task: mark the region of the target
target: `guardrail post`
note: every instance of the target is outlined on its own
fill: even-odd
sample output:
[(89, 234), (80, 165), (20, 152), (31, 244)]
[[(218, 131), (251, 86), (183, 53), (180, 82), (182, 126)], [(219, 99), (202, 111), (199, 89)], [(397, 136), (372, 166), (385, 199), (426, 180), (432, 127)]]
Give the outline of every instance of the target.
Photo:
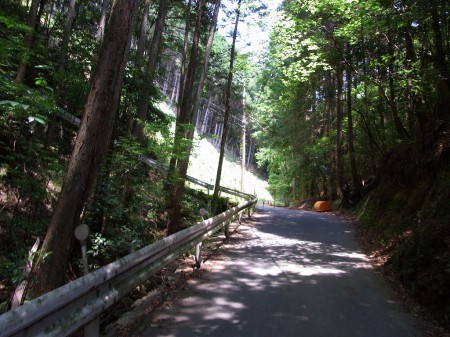
[[(88, 275), (88, 266), (86, 248), (86, 239), (88, 238), (90, 230), (88, 226), (84, 224), (81, 224), (75, 228), (75, 237), (80, 241), (82, 254), (83, 266), (84, 275)], [(90, 323), (84, 328), (84, 337), (98, 337), (100, 328), (100, 321), (98, 316)]]
[(230, 232), (229, 230), (231, 221), (227, 221), (225, 225), (225, 237), (228, 238), (230, 237)]
[(195, 257), (196, 267), (199, 268), (201, 267), (202, 259), (201, 254), (202, 246), (202, 242), (201, 242), (197, 244), (195, 250)]

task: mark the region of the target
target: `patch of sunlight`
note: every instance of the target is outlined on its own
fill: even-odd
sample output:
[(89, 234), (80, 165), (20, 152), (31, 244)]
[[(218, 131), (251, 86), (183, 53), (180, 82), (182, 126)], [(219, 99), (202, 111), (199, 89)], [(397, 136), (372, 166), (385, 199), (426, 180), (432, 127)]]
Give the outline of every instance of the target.
[(295, 274), (302, 276), (323, 275), (327, 274), (330, 275), (342, 274), (346, 272), (336, 268), (325, 266), (318, 265), (308, 266), (303, 266), (295, 264), (291, 264), (281, 263), (280, 266), (283, 271)]
[[(210, 184), (214, 185), (216, 177), (219, 158), (219, 151), (205, 138), (201, 138), (196, 134), (195, 143), (190, 160), (188, 171), (188, 175)], [(241, 190), (241, 166), (239, 160), (232, 160), (227, 156), (225, 156), (222, 168), (221, 185), (232, 189)], [(259, 199), (272, 200), (272, 198), (267, 190), (268, 186), (267, 182), (259, 178), (247, 169), (244, 173), (244, 187), (243, 192), (250, 194), (256, 194)]]
[(283, 272), (278, 266), (263, 266), (259, 267), (250, 267), (250, 270), (254, 273), (261, 276), (277, 276)]
[(215, 304), (212, 304), (204, 309), (204, 320), (213, 320), (218, 319), (230, 321), (236, 316), (236, 311), (241, 310), (247, 308), (241, 303), (228, 300), (227, 298), (220, 297), (214, 299)]
[(354, 269), (360, 269), (371, 268), (370, 261), (365, 255), (358, 252), (349, 250), (339, 245), (334, 244), (330, 245), (325, 243), (287, 238), (274, 234), (257, 231), (253, 231), (256, 235), (255, 240), (250, 240), (237, 244), (237, 250), (240, 246), (253, 247), (258, 252), (247, 259), (243, 259), (236, 263), (253, 274), (257, 275), (256, 279), (240, 279), (240, 281), (251, 287), (259, 288), (267, 286), (260, 281), (258, 281), (260, 276), (267, 277), (282, 277), (278, 280), (287, 279), (292, 283), (305, 282), (301, 278), (291, 277), (295, 275), (299, 277), (324, 276), (328, 275), (333, 276), (340, 276)]
[(246, 307), (241, 303), (237, 302), (233, 302), (223, 297), (217, 297), (219, 298), (215, 298), (214, 301), (217, 305), (226, 306), (235, 309), (243, 309)]
[(254, 290), (264, 290), (265, 288), (265, 286), (261, 284), (261, 280), (255, 279), (241, 278), (237, 278), (237, 282), (238, 282), (242, 283), (250, 287)]
[(328, 254), (330, 255), (339, 257), (343, 257), (347, 258), (360, 260), (365, 261), (370, 261), (365, 255), (360, 253), (354, 252), (336, 252)]

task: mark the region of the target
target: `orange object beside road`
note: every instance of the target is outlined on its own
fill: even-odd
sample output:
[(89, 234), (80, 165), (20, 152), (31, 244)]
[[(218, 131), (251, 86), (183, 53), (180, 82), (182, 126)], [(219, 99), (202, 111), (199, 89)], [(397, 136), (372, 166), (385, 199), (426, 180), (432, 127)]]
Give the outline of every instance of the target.
[(314, 205), (314, 210), (319, 212), (323, 212), (332, 211), (332, 207), (330, 203), (327, 201), (316, 201)]

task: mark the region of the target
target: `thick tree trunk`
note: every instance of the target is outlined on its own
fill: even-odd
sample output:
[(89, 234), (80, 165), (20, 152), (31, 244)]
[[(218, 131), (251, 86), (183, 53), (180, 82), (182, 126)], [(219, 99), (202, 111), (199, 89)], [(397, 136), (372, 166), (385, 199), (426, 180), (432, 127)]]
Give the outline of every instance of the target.
[(218, 203), (219, 190), (222, 171), (223, 161), (225, 149), (225, 145), (228, 132), (228, 122), (230, 111), (231, 88), (232, 84), (233, 76), (234, 63), (235, 53), (235, 44), (237, 35), (239, 19), (240, 18), (241, 2), (243, 0), (239, 0), (237, 6), (236, 18), (234, 26), (230, 56), (230, 61), (225, 101), (224, 121), (223, 124), (224, 126), (220, 146), (220, 151), (218, 167), (216, 177), (214, 192), (212, 200), (212, 206), (213, 212), (217, 211)]
[(99, 60), (85, 107), (81, 123), (57, 205), (47, 232), (41, 253), (38, 274), (38, 282), (34, 289), (34, 294), (42, 294), (61, 286), (65, 280), (65, 274), (69, 259), (72, 245), (74, 228), (79, 224), (81, 214), (97, 173), (106, 156), (110, 141), (115, 116), (119, 102), (124, 70), (127, 60), (132, 29), (138, 0), (116, 0), (112, 12), (105, 35), (105, 40), (100, 51)]

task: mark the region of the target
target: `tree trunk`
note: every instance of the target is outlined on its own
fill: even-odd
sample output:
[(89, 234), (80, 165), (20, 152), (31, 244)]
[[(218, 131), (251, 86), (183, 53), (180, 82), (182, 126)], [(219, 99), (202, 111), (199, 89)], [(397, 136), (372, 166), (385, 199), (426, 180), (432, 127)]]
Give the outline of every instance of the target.
[(103, 0), (102, 5), (101, 13), (96, 34), (96, 38), (98, 45), (101, 45), (102, 41), (103, 41), (106, 23), (107, 16), (110, 5), (110, 0)]
[(243, 97), (242, 102), (243, 106), (242, 127), (242, 141), (241, 148), (242, 146), (241, 165), (241, 192), (244, 192), (244, 178), (246, 166), (246, 128), (247, 124), (246, 115), (246, 106), (245, 108), (246, 103), (245, 80), (244, 78), (243, 91)]
[[(396, 101), (396, 97), (395, 86), (393, 75), (395, 71), (394, 66), (391, 60), (388, 66), (389, 75), (388, 73), (389, 79), (389, 103), (391, 111), (393, 121), (394, 125), (397, 135), (400, 139), (405, 140), (411, 138), (407, 131), (404, 127), (399, 117), (398, 113), (398, 109)], [(394, 47), (391, 41), (393, 39), (389, 38), (388, 46), (391, 59), (394, 59)]]
[(241, 2), (243, 0), (238, 0), (236, 16), (232, 40), (232, 43), (230, 55), (230, 61), (227, 84), (225, 102), (224, 120), (223, 123), (224, 127), (221, 139), (219, 160), (215, 184), (214, 192), (212, 200), (212, 206), (213, 212), (217, 211), (219, 190), (221, 177), (224, 154), (225, 150), (225, 146), (228, 130), (228, 122), (230, 111), (231, 88), (232, 84), (235, 53), (235, 45), (238, 28), (239, 18), (240, 18)]
[(40, 0), (33, 0), (30, 8), (27, 20), (27, 24), (31, 31), (26, 33), (24, 39), (24, 49), (23, 53), (19, 62), (18, 69), (16, 74), (15, 83), (23, 83), (26, 71), (28, 60), (28, 54), (31, 48), (36, 27), (37, 17), (39, 6)]
[[(71, 34), (76, 14), (75, 8), (76, 0), (70, 0), (67, 14), (64, 26), (62, 44), (61, 42), (59, 61), (57, 73), (57, 86), (56, 91), (59, 100), (63, 96), (65, 91), (64, 84), (64, 74), (66, 67), (68, 56), (68, 48)], [(54, 138), (55, 134), (55, 130), (57, 118), (57, 113), (53, 111), (50, 121), (48, 125), (46, 136), (44, 144), (46, 148), (51, 144)]]
[(145, 0), (142, 16), (141, 20), (141, 24), (139, 38), (138, 47), (136, 53), (136, 63), (139, 67), (141, 66), (143, 62), (142, 62), (145, 49), (145, 45), (147, 38), (148, 20), (149, 10), (151, 2), (151, 0)]
[[(352, 105), (352, 76), (351, 69), (348, 65), (346, 68), (347, 92), (347, 119), (348, 125), (347, 136), (347, 140), (349, 148), (350, 163), (352, 178), (353, 188), (355, 193), (359, 192), (361, 188), (361, 183), (358, 174), (355, 155), (354, 144), (353, 126)], [(348, 44), (347, 48), (350, 48)]]
[[(76, 13), (75, 8), (76, 0), (70, 0), (68, 8), (67, 16), (65, 21), (63, 33), (63, 37), (62, 42), (60, 48), (60, 56), (59, 60), (58, 73), (60, 77), (64, 71), (66, 67), (68, 50), (69, 43), (73, 25), (75, 19)], [(62, 81), (61, 77), (59, 80)]]
[(63, 184), (58, 202), (48, 229), (40, 256), (40, 267), (38, 271), (38, 281), (34, 289), (34, 294), (42, 294), (61, 286), (65, 280), (65, 273), (70, 257), (74, 229), (79, 223), (82, 211), (96, 176), (106, 156), (110, 141), (115, 116), (119, 102), (124, 70), (127, 60), (132, 29), (138, 0), (116, 0), (108, 24), (105, 35), (105, 40), (100, 50), (99, 61), (93, 78), (90, 92), (88, 96), (79, 130)]
[[(190, 29), (191, 7), (191, 0), (188, 0), (188, 6), (186, 10), (185, 30), (184, 35), (184, 40), (182, 54), (182, 58), (181, 62), (179, 79), (178, 84), (178, 91), (177, 118), (177, 127), (179, 122), (178, 120), (180, 117), (181, 105), (183, 98), (186, 79), (186, 66), (188, 50), (189, 34)], [(178, 145), (176, 136), (173, 142), (175, 142), (174, 151), (171, 157), (169, 165), (167, 186), (171, 186), (173, 181), (178, 159), (178, 149), (175, 147)]]
[(211, 52), (213, 44), (218, 17), (219, 12), (220, 8), (221, 0), (216, 0), (212, 21), (210, 27), (208, 39), (206, 46), (204, 60), (196, 93), (193, 110), (193, 118), (197, 119), (196, 117), (198, 114), (202, 92), (207, 71)]
[(181, 202), (184, 196), (185, 184), (185, 180), (188, 167), (190, 154), (192, 147), (193, 129), (190, 133), (192, 115), (193, 101), (193, 91), (196, 71), (198, 60), (199, 44), (203, 12), (206, 0), (200, 0), (198, 5), (197, 14), (190, 57), (188, 70), (181, 104), (175, 132), (175, 151), (181, 149), (181, 158), (178, 159), (176, 165), (176, 177), (169, 176), (169, 182), (174, 182), (173, 192), (171, 195), (171, 201), (169, 205), (170, 213), (170, 219), (168, 229), (168, 234), (172, 234), (181, 228), (180, 220), (181, 212)]
[(144, 143), (143, 122), (147, 120), (148, 106), (148, 98), (151, 93), (151, 89), (155, 76), (157, 61), (161, 45), (162, 36), (166, 18), (170, 2), (170, 0), (160, 0), (159, 4), (158, 15), (155, 24), (155, 28), (150, 47), (146, 72), (147, 76), (145, 80), (141, 94), (137, 103), (137, 113), (138, 121), (135, 121), (133, 131), (134, 135), (140, 142)]
[(431, 1), (431, 7), (432, 25), (435, 49), (434, 58), (435, 66), (439, 73), (439, 77), (436, 85), (438, 97), (438, 108), (437, 112), (438, 116), (441, 121), (448, 121), (450, 116), (450, 70), (446, 58), (446, 53), (444, 47), (444, 39), (442, 36), (441, 27), (438, 9), (436, 1)]
[(337, 176), (338, 184), (342, 197), (342, 206), (347, 208), (348, 204), (348, 189), (345, 182), (344, 169), (344, 150), (343, 148), (344, 142), (342, 126), (343, 128), (343, 83), (342, 76), (343, 78), (342, 70), (338, 69), (336, 74), (337, 80), (337, 110), (336, 127), (337, 135), (336, 152), (336, 156)]
[[(181, 64), (180, 71), (179, 88), (178, 95), (178, 102), (181, 103), (183, 98), (185, 82), (186, 72), (186, 67), (188, 47), (189, 37), (190, 26), (191, 10), (191, 0), (188, 0), (188, 6), (186, 10), (186, 18), (185, 25), (184, 40), (183, 47)], [(180, 105), (178, 105), (178, 109), (177, 117), (180, 112)]]

